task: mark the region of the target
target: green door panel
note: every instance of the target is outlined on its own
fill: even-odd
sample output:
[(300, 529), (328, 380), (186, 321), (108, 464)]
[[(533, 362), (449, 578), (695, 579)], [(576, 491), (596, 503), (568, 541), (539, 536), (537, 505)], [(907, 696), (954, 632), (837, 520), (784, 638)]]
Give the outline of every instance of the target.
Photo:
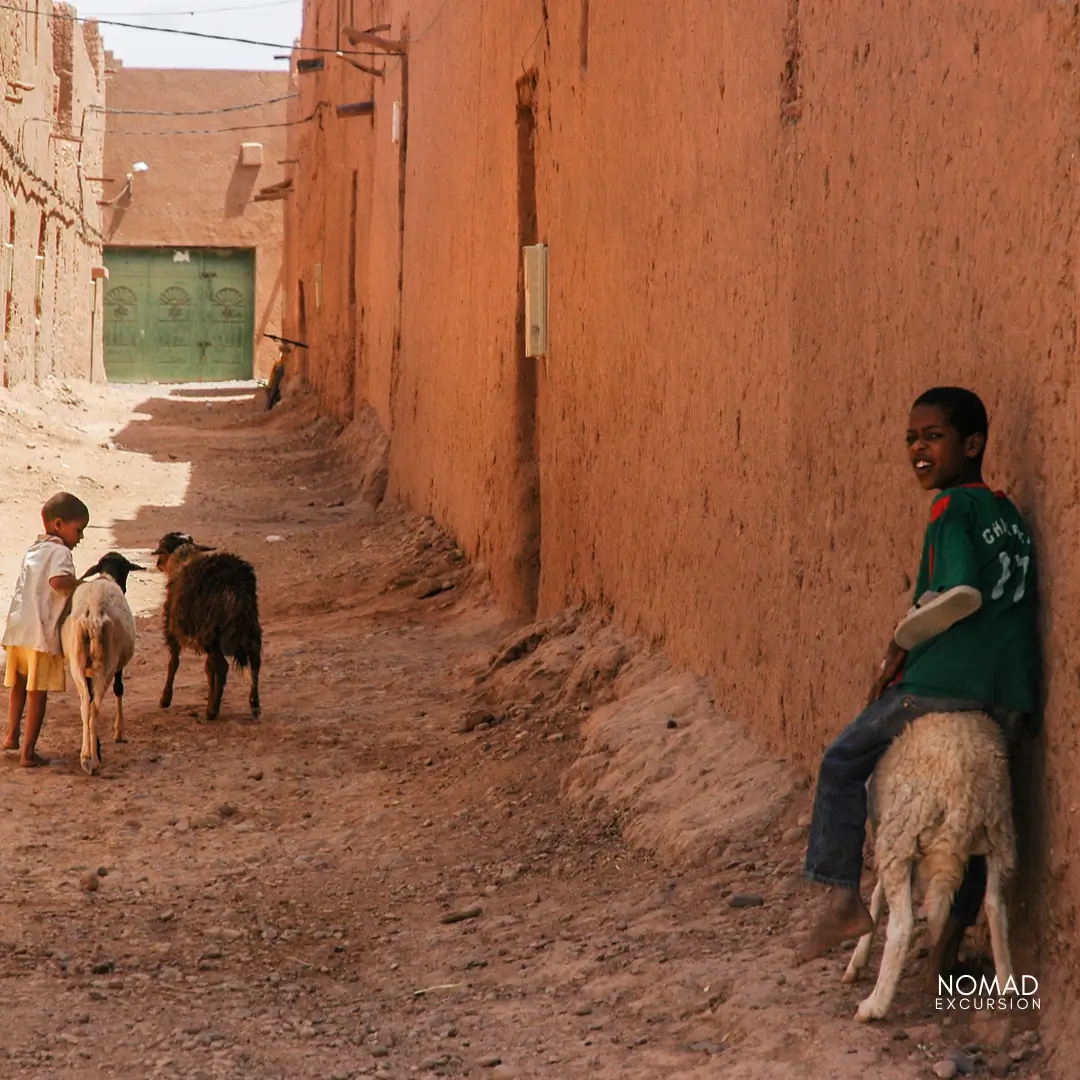
[(255, 261), (252, 250), (161, 248), (157, 249), (106, 248), (105, 259), (110, 275), (105, 293), (104, 339), (106, 371), (110, 382), (166, 382), (211, 381), (251, 379), (253, 367)]

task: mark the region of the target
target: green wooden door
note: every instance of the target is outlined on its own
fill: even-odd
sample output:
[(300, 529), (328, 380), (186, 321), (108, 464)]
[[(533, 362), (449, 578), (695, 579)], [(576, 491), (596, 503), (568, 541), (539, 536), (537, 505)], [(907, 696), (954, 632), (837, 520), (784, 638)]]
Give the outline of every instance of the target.
[(216, 381), (252, 378), (253, 367), (254, 295), (254, 252), (249, 250), (109, 248), (104, 255), (110, 275), (105, 294), (104, 334), (106, 371), (110, 382), (159, 382)]

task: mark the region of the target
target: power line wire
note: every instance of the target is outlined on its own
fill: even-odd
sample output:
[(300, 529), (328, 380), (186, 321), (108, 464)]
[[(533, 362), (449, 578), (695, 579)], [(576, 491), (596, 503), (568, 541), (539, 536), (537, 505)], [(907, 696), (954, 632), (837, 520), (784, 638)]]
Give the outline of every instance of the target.
[[(309, 122), (315, 118), (326, 103), (319, 103), (313, 112), (306, 117), (295, 120), (257, 124), (253, 124), (203, 129), (165, 129), (153, 131), (132, 131), (104, 128), (86, 127), (84, 131), (98, 134), (110, 134), (115, 138), (185, 135), (208, 135), (244, 131), (249, 131), (298, 126)], [(23, 122), (34, 122), (53, 123), (53, 117), (26, 117)]]
[[(117, 131), (113, 129), (111, 133), (114, 138), (189, 135), (211, 135), (224, 133), (283, 128), (302, 125), (308, 123), (318, 115), (319, 108), (312, 112), (306, 117), (300, 119), (275, 123), (256, 124), (204, 129), (196, 129), (148, 131)], [(107, 129), (102, 128), (92, 129), (96, 133), (105, 133)]]
[(261, 0), (261, 2), (210, 8), (157, 11), (152, 10), (140, 11), (111, 11), (99, 12), (94, 16), (87, 16), (91, 18), (115, 16), (132, 17), (160, 17), (186, 15), (201, 15), (215, 13), (250, 10), (296, 4), (300, 0)]
[[(116, 21), (69, 15), (55, 12), (41, 12), (46, 18), (84, 23), (93, 22), (100, 25), (179, 35), (219, 41), (238, 43), (289, 51), (295, 48), (301, 51), (333, 55), (385, 57), (385, 52), (376, 50), (345, 50), (299, 45), (286, 45), (225, 35), (219, 35), (189, 30), (149, 26)], [(0, 9), (25, 15), (26, 9), (19, 6), (0, 4)]]
[(262, 101), (204, 110), (169, 111), (153, 110), (124, 109), (105, 107), (88, 106), (92, 111), (113, 115), (166, 116), (193, 116), (214, 115), (260, 108), (300, 97), (298, 92)]
[(425, 37), (433, 28), (439, 20), (448, 4), (449, 0), (444, 0), (439, 9), (431, 20), (426, 28), (410, 38), (401, 39), (401, 43), (406, 44), (410, 44), (418, 41)]

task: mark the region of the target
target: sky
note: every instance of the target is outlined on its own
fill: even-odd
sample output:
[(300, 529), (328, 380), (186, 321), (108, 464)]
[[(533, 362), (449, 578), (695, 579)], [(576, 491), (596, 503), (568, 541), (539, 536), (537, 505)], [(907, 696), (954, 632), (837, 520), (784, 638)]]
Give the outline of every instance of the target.
[(288, 60), (274, 60), (274, 54), (288, 53), (300, 32), (302, 19), (302, 0), (74, 0), (78, 15), (151, 26), (260, 40), (282, 48), (246, 45), (235, 42), (219, 42), (176, 34), (145, 31), (104, 25), (100, 27), (105, 46), (128, 67), (183, 68), (215, 68), (261, 70), (288, 70)]

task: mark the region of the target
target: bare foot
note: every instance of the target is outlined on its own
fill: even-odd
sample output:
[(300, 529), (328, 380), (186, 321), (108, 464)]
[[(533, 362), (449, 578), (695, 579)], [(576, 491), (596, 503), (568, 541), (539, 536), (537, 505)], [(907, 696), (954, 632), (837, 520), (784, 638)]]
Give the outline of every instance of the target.
[(20, 758), (20, 767), (29, 768), (44, 767), (49, 765), (50, 761), (35, 752), (28, 758)]
[(873, 929), (873, 923), (857, 890), (837, 890), (833, 901), (796, 955), (796, 966), (819, 957), (848, 940), (856, 940)]
[(19, 739), (12, 740), (8, 740), (4, 742), (3, 749), (5, 752), (16, 751), (20, 749)]

